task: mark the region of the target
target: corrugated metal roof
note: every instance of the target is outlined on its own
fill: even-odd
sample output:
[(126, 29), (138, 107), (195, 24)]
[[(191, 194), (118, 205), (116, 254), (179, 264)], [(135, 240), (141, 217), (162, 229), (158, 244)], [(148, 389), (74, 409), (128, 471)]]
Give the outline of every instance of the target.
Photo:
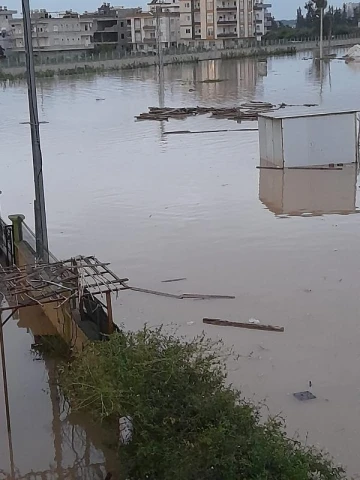
[(360, 106), (356, 109), (338, 109), (334, 108), (330, 109), (326, 109), (322, 107), (292, 107), (282, 108), (278, 110), (268, 112), (259, 114), (260, 117), (263, 117), (275, 119), (281, 119), (303, 117), (322, 116), (327, 115), (331, 115), (348, 114), (360, 112)]

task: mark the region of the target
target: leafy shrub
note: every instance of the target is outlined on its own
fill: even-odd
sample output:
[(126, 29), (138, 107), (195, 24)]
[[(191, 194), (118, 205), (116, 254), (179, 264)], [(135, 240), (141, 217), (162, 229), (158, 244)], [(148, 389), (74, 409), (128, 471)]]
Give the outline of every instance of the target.
[(322, 454), (286, 437), (282, 421), (271, 418), (263, 424), (260, 420), (260, 413), (257, 407), (243, 399), (238, 391), (226, 385), (226, 373), (221, 355), (221, 345), (214, 343), (202, 336), (189, 342), (167, 333), (160, 328), (152, 330), (146, 327), (139, 332), (122, 332), (111, 336), (108, 342), (92, 343), (70, 363), (61, 368), (60, 383), (72, 409), (89, 411), (97, 419), (105, 421), (117, 431), (119, 417), (130, 416), (133, 423), (133, 439), (128, 445), (117, 445), (124, 477), (133, 480), (279, 480), (337, 480), (345, 477), (341, 468), (337, 468)]

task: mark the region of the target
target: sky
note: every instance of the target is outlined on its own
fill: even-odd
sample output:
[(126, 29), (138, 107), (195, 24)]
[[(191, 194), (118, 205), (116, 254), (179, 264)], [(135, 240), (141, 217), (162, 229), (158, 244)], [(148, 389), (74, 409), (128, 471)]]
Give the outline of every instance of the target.
[[(63, 11), (67, 9), (72, 9), (81, 12), (85, 10), (92, 11), (96, 10), (102, 2), (102, 0), (30, 0), (30, 4), (31, 8), (45, 8), (49, 11)], [(296, 11), (299, 6), (303, 7), (305, 0), (266, 0), (266, 3), (272, 3), (273, 6), (271, 10), (276, 19), (294, 19), (296, 16)], [(134, 6), (145, 6), (148, 0), (113, 0), (111, 3), (115, 5)], [(6, 5), (10, 9), (15, 9), (21, 11), (21, 0), (2, 0), (1, 4)], [(345, 0), (330, 0), (328, 3), (338, 7), (343, 4)]]

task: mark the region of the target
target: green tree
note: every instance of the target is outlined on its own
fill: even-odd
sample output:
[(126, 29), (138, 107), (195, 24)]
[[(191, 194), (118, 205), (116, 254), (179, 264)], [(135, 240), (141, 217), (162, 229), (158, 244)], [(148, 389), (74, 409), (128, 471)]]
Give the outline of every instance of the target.
[(305, 21), (304, 16), (303, 16), (301, 7), (300, 6), (297, 10), (296, 28), (299, 29), (304, 28), (305, 26)]

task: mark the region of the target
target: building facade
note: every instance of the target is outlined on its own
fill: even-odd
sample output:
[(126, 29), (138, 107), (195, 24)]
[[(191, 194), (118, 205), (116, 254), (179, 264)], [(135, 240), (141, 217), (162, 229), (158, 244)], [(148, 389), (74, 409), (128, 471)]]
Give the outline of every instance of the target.
[(156, 54), (158, 42), (164, 50), (165, 49), (178, 46), (180, 38), (180, 17), (179, 8), (165, 6), (165, 4), (156, 7), (152, 4), (152, 9), (148, 12), (140, 12), (127, 18), (128, 37), (131, 42), (133, 51), (152, 52)]
[(131, 47), (131, 42), (129, 42), (127, 23), (127, 17), (141, 12), (141, 8), (135, 8), (113, 7), (108, 3), (104, 3), (96, 12), (92, 13), (85, 12), (82, 17), (93, 18), (93, 27), (94, 33), (93, 38), (95, 47), (100, 47), (104, 46), (116, 49), (120, 51), (128, 51)]
[(257, 40), (260, 41), (263, 36), (271, 29), (272, 25), (272, 16), (269, 10), (272, 5), (268, 3), (263, 3), (263, 0), (257, 0), (254, 5), (255, 25), (255, 31)]
[(10, 10), (5, 6), (0, 6), (0, 56), (3, 56), (11, 47), (11, 24), (14, 16), (17, 12), (16, 10)]
[(181, 40), (212, 40), (225, 39), (256, 38), (260, 40), (265, 33), (266, 19), (268, 14), (267, 9), (272, 6), (269, 4), (265, 4), (260, 0), (179, 0), (180, 22), (180, 34)]
[[(31, 12), (31, 17), (33, 44), (34, 51), (53, 51), (76, 50), (88, 50), (93, 49), (93, 20), (88, 18), (83, 18), (77, 13), (70, 11), (56, 15), (48, 13), (45, 9), (40, 10), (35, 10)], [(24, 51), (24, 33), (23, 18), (15, 19), (13, 18), (11, 22), (11, 50), (18, 52)]]

